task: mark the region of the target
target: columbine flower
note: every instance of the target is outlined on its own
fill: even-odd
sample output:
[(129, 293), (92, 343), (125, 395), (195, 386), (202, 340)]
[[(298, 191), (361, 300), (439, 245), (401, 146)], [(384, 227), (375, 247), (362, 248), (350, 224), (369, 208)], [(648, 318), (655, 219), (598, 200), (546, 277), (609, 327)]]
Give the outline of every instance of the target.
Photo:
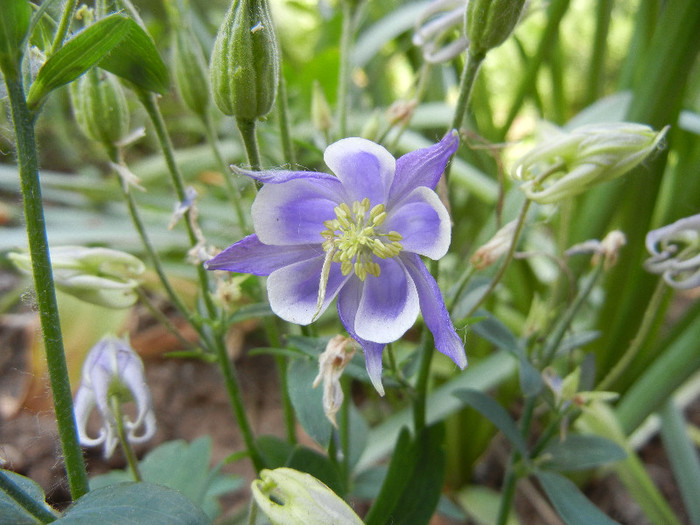
[(324, 161), (337, 176), (316, 172), (270, 171), (254, 172), (233, 168), (238, 172), (265, 183), (251, 207), (255, 233), (228, 248), (205, 264), (207, 269), (268, 275), (267, 288), (272, 310), (285, 320), (302, 325), (310, 324), (338, 297), (337, 311), (347, 331), (364, 348), (367, 370), (375, 388), (381, 393), (382, 350), (385, 344), (399, 339), (414, 323), (420, 310), (435, 339), (436, 348), (463, 368), (467, 363), (462, 343), (453, 326), (436, 282), (419, 256), (438, 259), (445, 255), (450, 245), (450, 216), (433, 189), (458, 145), (457, 131), (452, 131), (438, 144), (406, 154), (397, 160), (383, 147), (362, 138), (346, 138), (331, 145), (325, 150)]
[(352, 339), (337, 334), (328, 343), (324, 352), (319, 355), (319, 372), (313, 383), (314, 389), (323, 381), (323, 405), (325, 415), (332, 424), (337, 427), (335, 416), (342, 406), (344, 396), (340, 381), (343, 372), (354, 356), (355, 350)]
[[(81, 384), (75, 396), (75, 412), (80, 443), (84, 446), (95, 446), (104, 445), (104, 455), (106, 459), (111, 456), (118, 442), (117, 420), (114, 411), (113, 402), (122, 403), (133, 400), (136, 406), (136, 418), (132, 421), (127, 415), (123, 416), (128, 442), (139, 443), (149, 440), (155, 434), (156, 426), (150, 392), (146, 383), (142, 361), (126, 341), (113, 337), (105, 337), (90, 350), (83, 365)], [(90, 437), (87, 432), (87, 424), (90, 414), (96, 406), (102, 418), (102, 426), (97, 437)]]
[(700, 286), (700, 214), (681, 219), (671, 224), (649, 232), (646, 237), (646, 246), (651, 256), (644, 264), (644, 268), (650, 272), (663, 275), (664, 281), (673, 288), (686, 290)]
[[(453, 59), (466, 49), (470, 43), (464, 33), (465, 13), (467, 0), (435, 0), (424, 9), (416, 23), (413, 39), (413, 44), (422, 48), (423, 56), (427, 63), (442, 63)], [(459, 32), (457, 38), (453, 36), (455, 31)], [(450, 42), (443, 46), (446, 41)]]
[(633, 123), (605, 123), (579, 127), (570, 132), (558, 132), (518, 160), (513, 168), (514, 178), (526, 181), (519, 187), (529, 199), (542, 204), (548, 204), (582, 193), (595, 185), (621, 176), (644, 161), (653, 151), (658, 150), (669, 126), (657, 132), (647, 126)]
[(345, 502), (323, 483), (309, 474), (289, 468), (282, 467), (272, 470), (263, 469), (260, 474), (260, 479), (252, 482), (251, 487), (253, 495), (257, 504), (274, 525), (326, 525), (330, 524), (361, 525), (362, 521)]

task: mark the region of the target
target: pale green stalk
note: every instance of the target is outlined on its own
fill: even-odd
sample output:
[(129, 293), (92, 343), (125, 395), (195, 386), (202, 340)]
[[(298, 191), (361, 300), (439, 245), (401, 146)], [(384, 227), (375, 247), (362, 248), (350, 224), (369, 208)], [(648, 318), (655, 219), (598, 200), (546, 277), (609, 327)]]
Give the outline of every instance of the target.
[(47, 55), (47, 59), (61, 48), (72, 21), (74, 12), (77, 5), (77, 0), (67, 0), (64, 6), (63, 12), (49, 52)]
[(128, 439), (125, 431), (120, 399), (117, 395), (112, 395), (110, 398), (112, 413), (115, 418), (117, 426), (117, 435), (129, 468), (134, 478), (134, 481), (139, 482), (143, 481), (138, 465), (138, 461), (132, 446)]

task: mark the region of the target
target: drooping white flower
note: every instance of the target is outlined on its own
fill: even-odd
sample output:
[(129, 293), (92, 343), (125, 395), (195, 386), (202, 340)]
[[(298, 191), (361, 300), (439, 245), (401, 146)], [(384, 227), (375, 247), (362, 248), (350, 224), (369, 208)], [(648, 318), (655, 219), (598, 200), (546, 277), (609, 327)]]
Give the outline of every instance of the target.
[(646, 247), (651, 256), (644, 264), (644, 268), (649, 272), (662, 275), (665, 282), (670, 286), (677, 289), (686, 290), (700, 286), (700, 214), (681, 219), (671, 224), (649, 232), (646, 237)]

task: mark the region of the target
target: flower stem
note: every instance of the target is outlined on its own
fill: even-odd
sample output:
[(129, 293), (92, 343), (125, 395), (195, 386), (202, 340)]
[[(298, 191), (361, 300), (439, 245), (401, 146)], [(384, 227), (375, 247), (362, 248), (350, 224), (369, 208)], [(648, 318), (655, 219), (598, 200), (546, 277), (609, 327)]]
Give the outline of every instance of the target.
[(10, 71), (4, 71), (14, 127), (24, 209), (37, 303), (42, 330), (59, 436), (72, 497), (76, 500), (88, 492), (88, 481), (81, 449), (79, 445), (71, 391), (62, 337), (47, 239), (39, 178), (33, 118), (27, 106), (20, 74), (14, 77)]
[(520, 236), (522, 232), (531, 201), (526, 199), (521, 209), (519, 216), (517, 220), (517, 224), (509, 250), (502, 264), (486, 290), (465, 316), (465, 318), (471, 317), (495, 288), (500, 281), (513, 258)]
[(252, 120), (237, 118), (236, 123), (242, 138), (247, 155), (249, 165), (251, 170), (256, 171), (261, 170), (262, 166), (256, 133), (256, 122)]
[(46, 57), (49, 58), (59, 50), (63, 44), (66, 35), (70, 27), (75, 9), (77, 5), (77, 0), (68, 0), (65, 5), (62, 15), (49, 52)]
[(472, 55), (468, 50), (460, 81), (459, 94), (452, 123), (450, 129), (459, 129), (462, 125), (479, 68), (485, 57), (484, 53)]
[(342, 25), (340, 41), (340, 56), (339, 73), (337, 97), (337, 108), (339, 131), (340, 138), (347, 136), (348, 95), (350, 80), (350, 51), (352, 39), (354, 22), (353, 24), (354, 13), (352, 2), (347, 0), (341, 1), (342, 11)]
[(286, 82), (283, 74), (280, 74), (277, 98), (277, 109), (283, 153), (287, 163), (293, 166), (297, 163), (290, 130), (289, 121), (289, 115)]
[(621, 376), (637, 355), (650, 332), (663, 303), (671, 289), (667, 287), (663, 279), (659, 279), (657, 285), (644, 313), (642, 321), (638, 331), (628, 348), (620, 359), (599, 384), (596, 388), (596, 390), (604, 391), (610, 388)]
[(50, 510), (33, 498), (10, 478), (6, 473), (0, 470), (0, 489), (20, 506), (40, 522), (44, 524), (54, 522), (57, 518)]
[(113, 394), (110, 398), (112, 413), (116, 420), (118, 437), (125, 457), (130, 470), (136, 482), (140, 482), (143, 481), (138, 465), (138, 461), (134, 452), (133, 448), (128, 440), (124, 427), (124, 420), (119, 397)]

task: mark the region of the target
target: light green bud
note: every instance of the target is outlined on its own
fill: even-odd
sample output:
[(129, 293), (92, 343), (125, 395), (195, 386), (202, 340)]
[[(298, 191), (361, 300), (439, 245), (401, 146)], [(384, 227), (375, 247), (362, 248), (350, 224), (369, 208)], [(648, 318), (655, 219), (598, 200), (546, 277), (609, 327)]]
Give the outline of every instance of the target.
[(252, 121), (265, 116), (271, 109), (275, 99), (279, 77), (279, 57), (278, 44), (267, 0), (234, 0), (231, 5), (218, 32), (210, 61), (210, 78), (215, 102), (221, 111), (238, 119)]
[(648, 156), (661, 147), (662, 141), (669, 128), (668, 126), (658, 132), (647, 126), (634, 123), (605, 123), (583, 126), (570, 132), (556, 132), (555, 136), (547, 139), (517, 161), (513, 168), (513, 178), (525, 181), (520, 187), (529, 199), (542, 204), (548, 204), (580, 194), (595, 185), (621, 176), (644, 161)]
[[(145, 272), (145, 265), (137, 258), (124, 252), (105, 248), (93, 248), (77, 246), (62, 246), (51, 249), (50, 256), (56, 288), (89, 303), (116, 309), (131, 307), (139, 298), (135, 290), (140, 284), (139, 277)], [(30, 274), (32, 270), (30, 255), (26, 253), (8, 253), (8, 257), (20, 271)]]
[(109, 149), (126, 137), (129, 133), (129, 113), (126, 100), (122, 86), (114, 75), (98, 68), (93, 68), (70, 85), (70, 96), (76, 121), (84, 134), (89, 138), (99, 142)]
[(512, 32), (520, 18), (525, 0), (470, 0), (467, 5), (466, 18), (466, 35), (469, 42), (469, 52), (473, 55), (483, 55), (491, 49), (500, 46)]
[(186, 106), (198, 116), (205, 119), (210, 103), (210, 89), (207, 62), (200, 45), (196, 42), (195, 37), (191, 30), (186, 27), (179, 27), (173, 31), (172, 56), (172, 64), (177, 90)]
[(257, 504), (270, 520), (273, 525), (325, 525), (332, 524), (355, 525), (362, 525), (362, 521), (345, 502), (323, 483), (309, 474), (288, 468), (278, 468), (273, 470), (265, 469), (261, 471), (259, 480), (255, 480), (251, 485), (253, 495)]

